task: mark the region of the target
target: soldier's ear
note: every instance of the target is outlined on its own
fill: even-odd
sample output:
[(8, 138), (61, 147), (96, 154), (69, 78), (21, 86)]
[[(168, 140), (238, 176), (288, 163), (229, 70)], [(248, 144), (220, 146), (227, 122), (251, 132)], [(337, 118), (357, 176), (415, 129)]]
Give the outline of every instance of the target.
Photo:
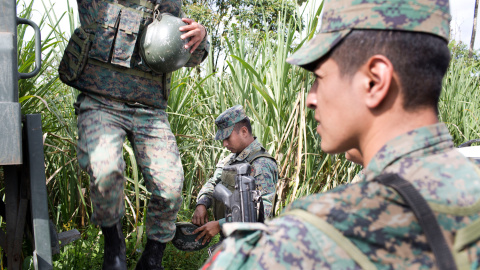
[(242, 126), (240, 130), (243, 137), (245, 137), (249, 135), (249, 134), (248, 130), (246, 126)]
[(394, 70), (393, 65), (390, 60), (386, 57), (382, 55), (374, 55), (365, 63), (361, 69), (363, 74), (365, 76), (363, 81), (364, 87), (364, 98), (365, 104), (368, 108), (373, 109), (377, 108), (386, 98), (390, 91), (394, 74)]

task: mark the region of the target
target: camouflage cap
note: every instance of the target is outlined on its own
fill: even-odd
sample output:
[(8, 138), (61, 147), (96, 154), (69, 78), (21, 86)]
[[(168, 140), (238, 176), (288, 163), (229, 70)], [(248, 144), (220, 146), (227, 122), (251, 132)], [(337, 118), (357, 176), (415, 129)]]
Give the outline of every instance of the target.
[(223, 140), (229, 137), (233, 130), (236, 123), (246, 118), (247, 117), (243, 108), (241, 105), (237, 105), (228, 109), (221, 114), (216, 118), (215, 123), (218, 129), (214, 140)]
[(287, 62), (296, 65), (303, 66), (312, 63), (325, 55), (333, 48), (354, 29), (400, 30), (404, 31), (421, 32), (432, 34), (442, 37), (448, 42), (449, 36), (449, 23), (451, 19), (448, 0), (326, 0), (324, 5), (322, 21), (320, 32), (310, 41), (287, 59)]
[(194, 234), (193, 232), (200, 226), (187, 222), (175, 222), (176, 230), (174, 237), (172, 240), (172, 244), (178, 249), (184, 251), (194, 251), (202, 249), (207, 246), (209, 242), (202, 244), (204, 237), (198, 240), (200, 241), (195, 241), (195, 240), (201, 232)]

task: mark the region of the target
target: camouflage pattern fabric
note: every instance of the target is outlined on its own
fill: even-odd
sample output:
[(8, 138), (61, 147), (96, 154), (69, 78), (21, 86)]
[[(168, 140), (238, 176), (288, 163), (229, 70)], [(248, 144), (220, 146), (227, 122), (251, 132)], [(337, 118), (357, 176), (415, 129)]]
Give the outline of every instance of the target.
[[(67, 59), (66, 62), (79, 62), (88, 61), (82, 67), (81, 74), (72, 77), (77, 79), (69, 82), (65, 80), (63, 81), (69, 85), (83, 92), (93, 95), (100, 95), (127, 102), (136, 102), (162, 109), (166, 109), (170, 86), (171, 73), (161, 74), (155, 73), (143, 63), (138, 50), (135, 46), (144, 26), (153, 20), (152, 9), (125, 1), (112, 1), (90, 0), (77, 0), (79, 16), (82, 28), (89, 34), (95, 37), (85, 42), (91, 42), (91, 48), (88, 59)], [(194, 52), (184, 67), (193, 67), (198, 65), (208, 56), (209, 46), (207, 35)], [(168, 0), (162, 2), (159, 9), (163, 13), (169, 13), (175, 16), (183, 16), (181, 9), (181, 0)], [(156, 0), (147, 0), (150, 4), (155, 5)], [(98, 24), (96, 28), (91, 27), (96, 23)], [(76, 58), (71, 55), (66, 56), (70, 58)], [(126, 6), (121, 9), (120, 5)], [(65, 69), (69, 68), (61, 65)]]
[(234, 128), (235, 124), (247, 117), (243, 108), (244, 107), (240, 105), (236, 105), (228, 109), (221, 114), (216, 118), (215, 123), (217, 127), (217, 132), (214, 140), (223, 140), (229, 137), (232, 132)]
[(122, 147), (127, 136), (130, 141), (135, 153), (136, 160), (145, 180), (147, 190), (152, 193), (148, 206), (146, 220), (146, 230), (148, 238), (156, 241), (165, 242), (169, 241), (174, 237), (176, 216), (182, 201), (181, 193), (183, 184), (184, 176), (180, 158), (175, 138), (171, 131), (166, 112), (160, 109), (154, 109), (144, 106), (132, 106), (106, 98), (95, 99), (87, 95), (81, 94), (76, 105), (79, 114), (78, 119), (79, 138), (78, 143), (78, 159), (80, 167), (90, 175), (90, 186), (93, 208), (92, 222), (98, 225), (108, 227), (118, 222), (123, 216), (125, 212), (124, 194), (123, 190), (125, 181), (123, 174), (125, 163), (122, 156)]
[[(399, 195), (391, 189), (372, 180), (379, 175), (387, 173), (397, 173), (412, 184), (424, 197), (434, 212), (447, 241), (451, 246), (458, 265), (462, 265), (461, 269), (477, 269), (480, 264), (480, 239), (476, 238), (473, 244), (458, 247), (456, 235), (462, 229), (480, 221), (480, 179), (476, 166), (455, 149), (445, 124), (437, 124), (410, 131), (391, 140), (378, 151), (366, 169), (364, 176), (359, 183), (343, 185), (323, 194), (317, 194), (298, 200), (285, 208), (284, 213), (297, 209), (305, 210), (324, 221), (324, 226), (317, 227), (294, 215), (286, 215), (263, 224), (232, 223), (223, 225), (223, 232), (227, 237), (223, 242), (221, 249), (207, 263), (203, 269), (362, 269), (351, 256), (351, 251), (341, 247), (347, 241), (364, 253), (373, 265), (371, 269), (436, 269), (434, 258), (423, 233), (413, 213), (405, 204)], [(335, 233), (340, 233), (341, 240), (332, 237)]]
[[(71, 75), (69, 84), (82, 92), (77, 105), (79, 137), (78, 146), (78, 159), (81, 167), (89, 173), (90, 179), (91, 196), (94, 207), (92, 218), (93, 223), (108, 227), (119, 221), (125, 212), (123, 191), (124, 181), (123, 173), (125, 165), (122, 155), (122, 146), (126, 137), (131, 141), (137, 161), (145, 180), (147, 189), (152, 193), (147, 210), (146, 223), (147, 235), (149, 239), (164, 242), (170, 241), (174, 237), (176, 216), (182, 201), (181, 194), (184, 176), (180, 158), (175, 139), (171, 131), (165, 111), (169, 94), (171, 74), (156, 74), (143, 64), (135, 44), (142, 29), (152, 21), (152, 9), (126, 1), (77, 0), (81, 31), (75, 31), (77, 37), (65, 57), (72, 58), (66, 62), (79, 65), (74, 69), (60, 65)], [(208, 54), (209, 46), (206, 36), (185, 66), (190, 67), (200, 64)], [(184, 16), (181, 7), (181, 0), (168, 0), (161, 3), (159, 10), (177, 16)], [(147, 0), (151, 6), (155, 6), (156, 0)], [(87, 55), (91, 58), (81, 58)]]
[[(327, 54), (333, 48), (346, 36), (350, 33), (352, 29), (366, 29), (395, 30), (421, 32), (432, 34), (442, 37), (448, 42), (449, 38), (450, 22), (449, 4), (448, 0), (411, 0), (407, 1), (403, 0), (326, 0), (324, 5), (322, 21), (320, 32), (308, 43), (287, 59), (288, 63), (302, 66), (311, 63)], [(309, 70), (312, 67), (307, 66)]]
[[(255, 178), (255, 182), (258, 189), (262, 191), (262, 197), (264, 204), (265, 216), (269, 218), (272, 214), (272, 204), (274, 197), (276, 184), (278, 180), (278, 169), (275, 161), (269, 158), (259, 157), (252, 162), (252, 171), (251, 176)], [(238, 155), (232, 154), (223, 160), (219, 162), (213, 176), (205, 184), (200, 191), (197, 200), (197, 204), (203, 204), (208, 208), (211, 206), (214, 199), (213, 194), (215, 187), (221, 180), (222, 171), (224, 166), (237, 163), (246, 162), (249, 156), (262, 150), (262, 145), (256, 139)]]

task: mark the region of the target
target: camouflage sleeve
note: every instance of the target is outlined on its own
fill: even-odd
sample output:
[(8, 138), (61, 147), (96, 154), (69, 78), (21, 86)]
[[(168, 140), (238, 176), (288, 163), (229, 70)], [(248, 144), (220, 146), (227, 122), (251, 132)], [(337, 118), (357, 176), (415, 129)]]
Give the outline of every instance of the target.
[(361, 269), (342, 248), (337, 245), (332, 239), (311, 225), (291, 216), (284, 216), (263, 224), (259, 223), (228, 223), (223, 226), (223, 232), (227, 237), (217, 251), (205, 264), (201, 269)]
[(221, 176), (223, 169), (217, 163), (217, 167), (215, 171), (213, 176), (204, 184), (198, 195), (197, 200), (197, 205), (202, 204), (206, 206), (208, 208), (212, 205), (213, 199), (213, 194), (215, 187), (221, 180)]
[(255, 179), (256, 185), (258, 190), (261, 190), (265, 213), (266, 218), (273, 216), (272, 210), (272, 206), (275, 194), (276, 186), (278, 179), (278, 171), (276, 163), (272, 159), (268, 158), (257, 158), (253, 163), (253, 175)]
[(97, 16), (97, 9), (98, 11), (97, 5), (99, 0), (77, 0), (77, 5), (80, 22), (82, 27), (85, 27), (95, 22), (95, 20)]

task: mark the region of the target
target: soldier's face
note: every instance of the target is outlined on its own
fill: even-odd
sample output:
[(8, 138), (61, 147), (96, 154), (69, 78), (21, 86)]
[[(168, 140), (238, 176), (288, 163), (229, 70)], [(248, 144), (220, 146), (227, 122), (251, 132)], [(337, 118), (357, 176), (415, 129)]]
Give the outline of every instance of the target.
[(342, 77), (338, 66), (334, 60), (328, 59), (320, 64), (314, 71), (316, 79), (309, 92), (307, 98), (307, 106), (311, 109), (315, 110), (315, 119), (318, 124), (316, 129), (321, 137), (321, 146), (322, 150), (328, 153), (337, 153), (344, 152), (355, 147), (358, 141), (359, 129), (361, 129), (361, 117), (358, 110), (359, 103), (358, 88), (360, 84), (358, 72), (351, 77), (347, 76)]
[(241, 136), (240, 132), (233, 130), (230, 136), (227, 138), (223, 140), (223, 146), (233, 153), (240, 153), (245, 148), (244, 145), (242, 136)]

